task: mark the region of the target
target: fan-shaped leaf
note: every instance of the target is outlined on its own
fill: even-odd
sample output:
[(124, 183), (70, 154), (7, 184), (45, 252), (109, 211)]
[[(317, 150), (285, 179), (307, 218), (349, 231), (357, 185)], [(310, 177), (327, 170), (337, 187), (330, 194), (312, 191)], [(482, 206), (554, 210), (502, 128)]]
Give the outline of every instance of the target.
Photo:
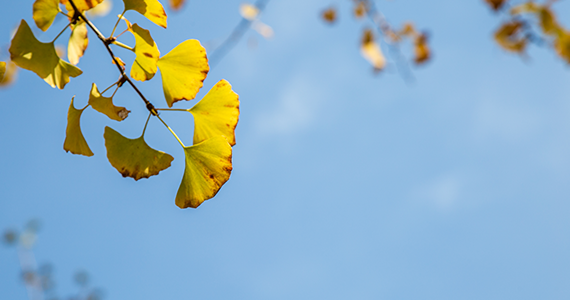
[(424, 34), (418, 34), (414, 40), (414, 45), (415, 55), (414, 60), (416, 64), (422, 64), (428, 61), (431, 55), (431, 52), (427, 43), (427, 36)]
[(9, 85), (13, 82), (14, 82), (17, 72), (18, 68), (16, 64), (13, 62), (9, 61), (6, 65), (5, 71), (4, 75), (2, 79), (0, 79), (0, 87)]
[(180, 44), (164, 56), (159, 59), (157, 64), (161, 72), (162, 81), (164, 93), (168, 106), (172, 107), (173, 103), (184, 99), (189, 100), (194, 99), (209, 71), (209, 67), (205, 49), (202, 46), (198, 40), (187, 40)]
[(555, 48), (555, 49), (560, 57), (564, 59), (569, 65), (570, 63), (570, 32), (566, 32), (564, 33), (559, 35), (554, 44)]
[(53, 87), (63, 89), (69, 81), (69, 77), (77, 77), (83, 72), (76, 67), (60, 59), (57, 54), (53, 43), (44, 43), (40, 42), (36, 39), (26, 21), (22, 20), (18, 29), (12, 41), (9, 51), (11, 55), (11, 60), (20, 67), (34, 72)]
[(6, 72), (6, 63), (2, 61), (1, 63), (0, 61), (0, 81), (2, 81), (4, 77), (4, 75)]
[(70, 152), (74, 154), (89, 156), (93, 156), (93, 153), (89, 147), (81, 131), (80, 124), (80, 119), (83, 112), (85, 108), (81, 109), (76, 109), (74, 106), (74, 98), (72, 98), (67, 117), (68, 121), (66, 131), (66, 136), (63, 147), (66, 152)]
[(374, 41), (374, 37), (371, 30), (367, 28), (363, 34), (361, 46), (361, 53), (364, 58), (373, 66), (376, 71), (382, 70), (385, 66), (386, 60), (383, 54), (379, 45)]
[(142, 28), (138, 24), (134, 24), (128, 28), (133, 34), (135, 38), (135, 44), (134, 51), (136, 55), (136, 58), (132, 66), (130, 75), (134, 80), (144, 81), (152, 79), (157, 71), (157, 63), (160, 57), (160, 53), (154, 41), (151, 36), (149, 31)]
[(100, 93), (95, 83), (93, 83), (92, 88), (89, 99), (89, 105), (94, 109), (99, 112), (104, 114), (113, 120), (120, 121), (124, 120), (128, 115), (131, 112), (124, 107), (118, 107), (114, 105), (112, 101), (112, 97), (103, 97)]
[(235, 130), (239, 117), (239, 97), (232, 89), (230, 84), (226, 80), (222, 80), (214, 86), (202, 100), (189, 110), (193, 115), (195, 120), (195, 129), (193, 143), (197, 144), (210, 138), (220, 136), (224, 136), (231, 146), (236, 145), (235, 136)]
[(182, 208), (197, 207), (206, 200), (214, 197), (224, 183), (229, 179), (232, 169), (232, 149), (224, 137), (214, 137), (189, 147), (184, 148), (186, 160), (186, 164), (183, 178), (176, 197), (176, 205)]
[(107, 150), (107, 156), (110, 163), (114, 167), (125, 177), (131, 177), (137, 180), (155, 175), (169, 167), (170, 167), (173, 157), (167, 153), (153, 149), (145, 142), (143, 136), (136, 139), (130, 139), (123, 136), (116, 131), (107, 126), (104, 133), (105, 143)]
[(183, 4), (184, 4), (185, 0), (171, 0), (169, 1), (170, 7), (174, 10), (179, 10), (181, 9)]
[(33, 18), (37, 27), (43, 31), (45, 31), (50, 27), (58, 13), (60, 12), (59, 4), (59, 0), (36, 0), (33, 5)]
[(112, 1), (110, 0), (104, 0), (101, 3), (92, 9), (86, 12), (87, 16), (90, 18), (102, 17), (105, 16), (111, 11), (112, 7)]
[(520, 22), (515, 21), (503, 24), (495, 33), (495, 39), (498, 44), (504, 49), (512, 52), (521, 53), (523, 52), (526, 46), (527, 41), (524, 37), (520, 36), (521, 29), (523, 25)]
[(330, 24), (332, 24), (336, 22), (337, 20), (337, 13), (335, 8), (334, 7), (330, 7), (322, 12), (322, 17), (324, 21)]
[(68, 49), (67, 53), (69, 61), (72, 65), (77, 65), (80, 59), (84, 54), (89, 42), (88, 37), (88, 32), (87, 27), (85, 22), (79, 22), (75, 25), (72, 25), (72, 32), (68, 44)]
[(132, 10), (137, 11), (148, 19), (161, 27), (166, 28), (167, 26), (167, 16), (162, 5), (159, 1), (155, 0), (123, 0), (125, 7), (125, 11)]

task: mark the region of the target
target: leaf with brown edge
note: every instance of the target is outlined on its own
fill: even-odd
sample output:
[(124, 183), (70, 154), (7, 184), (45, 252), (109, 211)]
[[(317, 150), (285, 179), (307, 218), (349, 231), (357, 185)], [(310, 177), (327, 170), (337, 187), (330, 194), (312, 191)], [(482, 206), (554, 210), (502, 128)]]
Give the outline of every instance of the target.
[(16, 63), (19, 67), (32, 71), (42, 78), (51, 86), (63, 89), (69, 81), (69, 77), (76, 77), (82, 74), (82, 71), (76, 67), (60, 59), (57, 54), (53, 43), (43, 43), (37, 40), (25, 20), (22, 20), (9, 49), (12, 61)]
[(84, 54), (88, 46), (88, 32), (87, 28), (86, 23), (81, 21), (74, 25), (71, 25), (72, 31), (70, 38), (69, 38), (67, 54), (69, 62), (73, 65), (77, 65), (80, 59)]
[(97, 87), (95, 83), (93, 83), (89, 98), (89, 104), (92, 108), (101, 113), (109, 117), (110, 119), (118, 121), (122, 121), (127, 118), (130, 111), (123, 107), (118, 107), (113, 104), (112, 97), (106, 97), (102, 96)]
[(161, 74), (164, 93), (167, 104), (170, 108), (176, 102), (182, 100), (190, 100), (194, 99), (200, 88), (201, 88), (209, 70), (208, 60), (206, 56), (206, 52), (198, 40), (186, 40), (158, 60), (157, 64)]
[(506, 0), (485, 0), (485, 1), (493, 10), (497, 11), (501, 9), (506, 2)]
[(170, 155), (164, 152), (153, 149), (144, 141), (144, 135), (135, 139), (130, 139), (123, 136), (116, 131), (109, 127), (106, 127), (104, 132), (105, 144), (107, 151), (107, 157), (112, 166), (118, 170), (124, 177), (130, 177), (136, 180), (156, 175), (161, 171), (167, 169), (171, 164), (174, 158)]
[(157, 64), (160, 54), (156, 44), (152, 38), (149, 31), (142, 28), (137, 24), (133, 24), (132, 26), (129, 26), (129, 31), (135, 36), (135, 44), (134, 51), (136, 55), (136, 58), (131, 68), (130, 76), (134, 79), (140, 81), (144, 81), (152, 79), (157, 71)]
[(125, 7), (125, 11), (133, 10), (138, 12), (154, 23), (166, 29), (167, 25), (167, 16), (162, 5), (159, 1), (155, 0), (123, 0)]
[(183, 178), (176, 196), (176, 205), (181, 208), (197, 207), (205, 201), (215, 196), (224, 183), (229, 179), (232, 169), (232, 148), (224, 137), (218, 136), (206, 140), (198, 144), (184, 148), (185, 156), (185, 169)]
[[(76, 6), (78, 10), (82, 12), (85, 11), (89, 10), (95, 7), (105, 0), (73, 0), (73, 2)], [(60, 0), (61, 4), (65, 5), (66, 8), (68, 12), (68, 16), (73, 16), (74, 11), (73, 7), (69, 1), (70, 0)]]
[(170, 0), (169, 2), (171, 9), (176, 10), (180, 10), (184, 4), (185, 2), (185, 0)]
[(74, 106), (74, 97), (73, 97), (70, 105), (67, 118), (68, 120), (66, 131), (66, 136), (63, 147), (66, 152), (70, 152), (79, 155), (92, 156), (94, 155), (87, 143), (81, 131), (80, 124), (80, 119), (83, 112), (86, 108), (80, 109), (76, 109)]
[(232, 89), (231, 85), (225, 80), (221, 80), (214, 86), (202, 100), (188, 111), (193, 114), (195, 122), (195, 129), (193, 143), (197, 144), (210, 138), (223, 135), (232, 147), (236, 144), (235, 137), (235, 129), (239, 119), (239, 97)]
[(521, 31), (523, 24), (517, 21), (514, 21), (503, 24), (496, 32), (495, 35), (495, 39), (498, 44), (504, 49), (513, 52), (518, 53), (522, 53), (526, 47), (527, 41), (522, 35), (521, 37)]
[(2, 81), (4, 77), (4, 75), (6, 72), (6, 62), (0, 61), (0, 81)]
[(50, 27), (58, 13), (61, 11), (59, 7), (59, 0), (36, 0), (33, 5), (33, 18), (37, 27), (43, 31), (45, 31)]

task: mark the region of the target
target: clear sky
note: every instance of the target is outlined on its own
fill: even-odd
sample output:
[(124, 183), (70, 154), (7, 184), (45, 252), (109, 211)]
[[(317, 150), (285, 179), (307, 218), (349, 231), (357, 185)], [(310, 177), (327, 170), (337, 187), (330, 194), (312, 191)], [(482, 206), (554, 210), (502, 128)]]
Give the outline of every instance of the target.
[[(75, 94), (78, 108), (86, 103), (91, 83), (107, 87), (119, 76), (93, 33), (86, 55), (78, 65), (85, 72), (62, 91), (51, 88), (33, 73), (22, 70), (13, 86), (0, 90), (3, 115), (0, 119), (0, 230), (20, 227), (34, 217), (43, 224), (35, 250), (37, 261), (52, 263), (59, 295), (66, 296), (75, 291), (71, 279), (76, 270), (88, 270), (93, 285), (104, 288), (107, 300), (139, 299), (570, 299), (570, 68), (550, 50), (532, 46), (526, 59), (503, 52), (491, 39), (502, 18), (495, 16), (481, 0), (375, 1), (382, 12), (397, 27), (408, 20), (429, 31), (435, 58), (427, 65), (413, 70), (416, 81), (409, 85), (392, 68), (375, 76), (357, 49), (363, 24), (353, 20), (350, 1), (312, 0), (272, 0), (260, 20), (274, 28), (275, 36), (267, 41), (252, 31), (211, 71), (198, 98), (224, 77), (240, 96), (241, 108), (231, 178), (216, 196), (196, 209), (181, 210), (173, 203), (184, 169), (184, 153), (174, 138), (155, 120), (151, 121), (147, 140), (150, 146), (174, 155), (173, 166), (153, 178), (137, 181), (123, 177), (107, 162), (103, 136), (104, 127), (109, 125), (131, 139), (139, 135), (147, 115), (141, 101), (129, 87), (122, 88), (115, 97), (116, 103), (133, 111), (126, 121), (117, 123), (91, 110), (82, 115), (83, 132), (96, 156), (88, 158), (63, 152), (68, 103)], [(150, 30), (163, 54), (187, 39), (198, 39), (208, 48), (223, 40), (240, 21), (238, 0), (190, 1), (180, 13), (170, 12), (167, 31), (130, 12), (125, 17)], [(0, 247), (0, 299), (26, 299), (26, 291), (19, 277), (18, 256), (13, 248)], [(32, 24), (32, 1), (5, 2), (0, 23), (1, 61), (6, 59), (10, 35), (22, 18)], [(183, 140), (191, 141), (193, 130), (190, 114), (163, 114)], [(138, 85), (151, 100), (164, 105), (160, 78)], [(333, 2), (340, 9), (339, 23), (331, 27), (320, 21), (319, 13)], [(111, 16), (93, 21), (108, 35), (123, 2), (115, 0)], [(570, 28), (570, 2), (561, 0), (555, 7), (564, 26)], [(60, 17), (47, 33), (35, 32), (42, 41), (50, 41), (66, 22)], [(129, 65), (134, 57), (126, 51), (116, 51)], [(195, 101), (180, 103), (179, 107), (190, 107)], [(125, 43), (133, 45), (133, 39), (126, 34)], [(250, 39), (258, 40), (252, 49)]]

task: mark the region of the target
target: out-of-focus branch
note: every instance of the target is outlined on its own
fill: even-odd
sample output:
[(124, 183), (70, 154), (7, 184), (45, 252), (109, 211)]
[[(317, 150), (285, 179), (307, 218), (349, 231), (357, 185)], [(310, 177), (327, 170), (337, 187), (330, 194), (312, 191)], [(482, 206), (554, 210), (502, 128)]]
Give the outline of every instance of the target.
[[(254, 21), (246, 18), (242, 16), (242, 19), (234, 29), (230, 35), (218, 46), (213, 50), (209, 56), (209, 63), (211, 68), (215, 66), (224, 58), (226, 54), (230, 52), (241, 39), (243, 36), (251, 26)], [(269, 0), (259, 0), (253, 5), (259, 10), (259, 15), (263, 11)]]

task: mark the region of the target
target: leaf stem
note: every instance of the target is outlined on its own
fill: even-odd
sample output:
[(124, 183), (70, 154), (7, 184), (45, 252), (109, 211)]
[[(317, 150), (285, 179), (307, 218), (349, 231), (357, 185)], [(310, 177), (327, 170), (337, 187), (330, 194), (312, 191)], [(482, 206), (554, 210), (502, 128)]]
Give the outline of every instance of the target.
[(141, 137), (144, 136), (144, 135), (146, 131), (147, 126), (149, 122), (150, 118), (152, 114), (150, 112), (149, 115), (144, 126), (143, 131)]
[(108, 87), (100, 93), (102, 95), (103, 94), (111, 88), (119, 83), (119, 81), (118, 81), (114, 83)]
[(112, 31), (110, 36), (113, 37), (115, 31), (119, 23), (126, 11), (125, 9), (118, 18), (118, 19)]
[(176, 138), (183, 148), (187, 147), (183, 144), (183, 143), (175, 133), (162, 119), (159, 115), (156, 115), (156, 116), (168, 129), (174, 136)]
[(122, 43), (117, 41), (113, 41), (113, 45), (114, 44), (118, 46), (134, 52), (134, 48), (131, 47)]
[(55, 42), (65, 31), (71, 24), (72, 23), (68, 23), (59, 34), (55, 37), (51, 43), (55, 43)]
[(110, 98), (113, 98), (118, 90), (119, 88), (118, 84)]

